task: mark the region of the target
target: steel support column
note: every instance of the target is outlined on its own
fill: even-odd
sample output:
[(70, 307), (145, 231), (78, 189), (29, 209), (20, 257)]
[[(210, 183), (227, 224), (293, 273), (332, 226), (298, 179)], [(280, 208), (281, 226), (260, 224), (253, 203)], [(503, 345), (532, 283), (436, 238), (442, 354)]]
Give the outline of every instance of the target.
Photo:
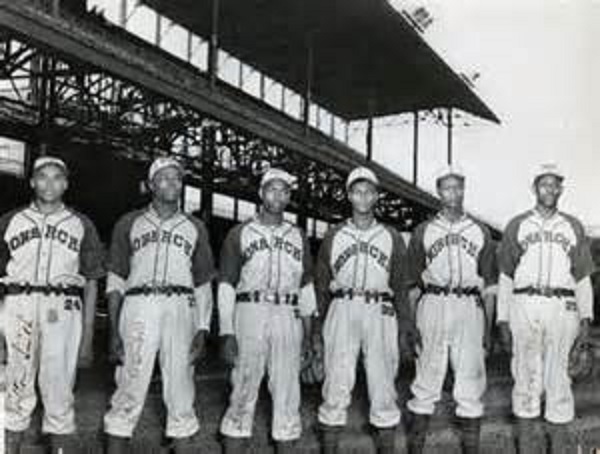
[(371, 161), (372, 160), (373, 150), (373, 119), (372, 115), (369, 115), (369, 117), (367, 121), (366, 142), (366, 157), (367, 161)]
[(418, 181), (419, 149), (419, 113), (417, 109), (413, 114), (413, 176), (413, 183), (415, 186), (418, 185)]
[(208, 69), (209, 85), (212, 90), (216, 85), (218, 74), (218, 62), (219, 40), (219, 20), (220, 0), (212, 0), (211, 17), (211, 28), (210, 39), (208, 45), (208, 62), (207, 67)]
[(452, 109), (450, 106), (447, 110), (448, 119), (447, 117), (447, 161), (448, 165), (452, 165), (453, 161), (453, 126)]

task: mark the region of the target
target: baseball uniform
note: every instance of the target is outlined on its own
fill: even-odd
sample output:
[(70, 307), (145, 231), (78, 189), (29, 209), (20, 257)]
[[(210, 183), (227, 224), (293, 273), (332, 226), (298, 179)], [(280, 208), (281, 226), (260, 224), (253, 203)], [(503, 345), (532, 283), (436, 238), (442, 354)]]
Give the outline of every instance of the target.
[(435, 403), (439, 401), (449, 361), (455, 373), (453, 396), (457, 404), (456, 413), (459, 418), (480, 418), (484, 410), (482, 398), (486, 385), (485, 354), (483, 344), (485, 317), (481, 295), (484, 288), (494, 285), (497, 278), (495, 249), (487, 228), (467, 215), (452, 223), (442, 213), (419, 225), (411, 238), (408, 249), (409, 283), (422, 288), (422, 296), (418, 303), (416, 316), (418, 328), (422, 338), (422, 348), (417, 359), (415, 379), (411, 386), (413, 397), (408, 403), (408, 407), (414, 414), (429, 415), (434, 413)]
[(230, 378), (233, 388), (229, 405), (221, 424), (221, 433), (229, 437), (242, 438), (251, 437), (254, 413), (260, 385), (265, 372), (270, 376), (268, 383), (273, 402), (272, 438), (282, 442), (298, 439), (301, 433), (300, 404), (300, 372), (303, 329), (301, 317), (311, 316), (316, 311), (316, 300), (312, 278), (312, 265), (308, 242), (301, 229), (286, 221), (276, 225), (265, 225), (256, 217), (237, 226), (228, 234), (222, 249), (220, 264), (219, 307), (221, 335), (235, 334), (238, 345), (238, 356)]
[(364, 357), (370, 403), (370, 421), (373, 426), (382, 429), (394, 427), (399, 423), (400, 418), (395, 381), (399, 361), (398, 340), (398, 327), (395, 302), (404, 296), (403, 287), (405, 262), (405, 245), (399, 233), (392, 228), (376, 221), (367, 229), (360, 229), (349, 219), (331, 229), (326, 235), (320, 250), (315, 274), (320, 307), (327, 305), (323, 330), (325, 378), (323, 389), (323, 401), (318, 411), (318, 421), (327, 426), (344, 426), (347, 421), (347, 410), (351, 401), (351, 393), (355, 383), (357, 361), (361, 350)]
[(197, 432), (199, 425), (194, 409), (195, 394), (193, 365), (189, 361), (189, 350), (195, 334), (200, 329), (209, 330), (213, 299), (203, 297), (202, 290), (209, 285), (214, 273), (213, 258), (205, 226), (201, 221), (180, 211), (166, 219), (161, 219), (152, 206), (127, 214), (119, 220), (114, 229), (109, 258), (107, 292), (119, 291), (124, 297), (119, 322), (119, 329), (125, 352), (123, 365), (117, 368), (115, 376), (117, 388), (111, 400), (111, 407), (104, 419), (106, 433), (119, 437), (131, 437), (143, 407), (157, 352), (159, 357), (163, 383), (163, 397), (167, 410), (167, 437), (186, 438)]
[(83, 291), (86, 281), (103, 277), (103, 249), (94, 226), (87, 217), (65, 206), (50, 214), (41, 213), (34, 203), (29, 206), (13, 211), (0, 218), (0, 271), (4, 301), (3, 314), (8, 355), (7, 369), (6, 428), (19, 433), (28, 428), (36, 402), (35, 382), (37, 377), (44, 409), (42, 431), (53, 434), (69, 434), (75, 431), (74, 399), (73, 392), (82, 327)]
[(547, 218), (541, 216), (537, 210), (531, 210), (514, 218), (506, 228), (500, 250), (500, 268), (501, 274), (498, 308), (498, 321), (508, 321), (513, 338), (512, 374), (515, 382), (512, 395), (513, 411), (516, 416), (522, 418), (533, 418), (539, 416), (541, 396), (544, 391), (546, 398), (545, 417), (548, 421), (558, 424), (570, 422), (574, 417), (574, 402), (568, 370), (569, 353), (578, 333), (580, 318), (593, 318), (592, 298), (578, 298), (578, 288), (589, 283), (589, 276), (593, 270), (593, 262), (581, 223), (572, 216), (559, 212)]

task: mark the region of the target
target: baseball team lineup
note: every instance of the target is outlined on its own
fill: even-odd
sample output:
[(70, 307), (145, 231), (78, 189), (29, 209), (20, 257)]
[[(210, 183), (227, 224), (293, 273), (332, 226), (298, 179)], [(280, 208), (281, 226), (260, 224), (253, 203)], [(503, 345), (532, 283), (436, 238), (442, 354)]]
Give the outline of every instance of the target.
[[(573, 351), (589, 348), (593, 306), (591, 275), (595, 268), (581, 221), (558, 208), (566, 177), (556, 164), (541, 163), (530, 179), (534, 206), (509, 220), (498, 245), (487, 226), (467, 213), (463, 203), (469, 180), (459, 166), (447, 166), (435, 173), (435, 185), (440, 211), (413, 230), (407, 243), (397, 228), (376, 219), (380, 180), (368, 166), (352, 169), (344, 183), (351, 216), (328, 229), (314, 258), (304, 229), (285, 219), (298, 179), (280, 167), (267, 168), (256, 189), (261, 203), (256, 215), (230, 229), (218, 254), (214, 255), (205, 223), (180, 209), (186, 169), (172, 157), (156, 157), (146, 173), (152, 200), (148, 205), (125, 214), (115, 223), (109, 247), (104, 248), (92, 220), (63, 202), (69, 187), (69, 166), (59, 157), (41, 156), (33, 163), (31, 180), (32, 202), (0, 216), (0, 303), (6, 367), (6, 453), (20, 454), (37, 402), (43, 404), (42, 431), (48, 435), (48, 448), (53, 454), (70, 453), (76, 432), (74, 387), (78, 366), (92, 364), (96, 302), (101, 295), (107, 300), (109, 317), (108, 358), (113, 365), (115, 386), (102, 421), (107, 454), (127, 454), (147, 396), (156, 360), (161, 367), (162, 397), (166, 410), (164, 431), (174, 453), (194, 452), (194, 439), (203, 426), (195, 410), (196, 395), (205, 392), (193, 378), (205, 355), (213, 318), (217, 318), (221, 362), (227, 366), (230, 389), (227, 405), (219, 425), (219, 437), (224, 454), (250, 453), (260, 384), (266, 379), (272, 407), (270, 434), (277, 454), (300, 452), (303, 433), (302, 384), (321, 384), (322, 399), (317, 411), (320, 450), (325, 454), (341, 453), (359, 363), (364, 365), (369, 404), (368, 419), (376, 452), (384, 454), (399, 452), (424, 453), (432, 419), (450, 368), (453, 374), (452, 389), (461, 453), (482, 453), (481, 428), (487, 412), (483, 400), (487, 388), (486, 361), (491, 350), (493, 329), (509, 357), (513, 382), (511, 397), (516, 453), (540, 452), (571, 453), (569, 428), (576, 414), (569, 364)], [(398, 374), (407, 363), (415, 363), (407, 404), (399, 404)], [(542, 440), (533, 435), (541, 424), (546, 431)]]

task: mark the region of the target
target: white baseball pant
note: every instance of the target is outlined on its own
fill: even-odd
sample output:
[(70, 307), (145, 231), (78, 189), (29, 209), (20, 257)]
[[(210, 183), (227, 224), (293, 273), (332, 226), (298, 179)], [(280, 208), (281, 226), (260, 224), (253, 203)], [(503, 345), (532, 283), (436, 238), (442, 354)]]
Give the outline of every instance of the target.
[(159, 354), (163, 388), (163, 398), (167, 411), (166, 436), (174, 438), (184, 438), (194, 435), (199, 429), (199, 424), (194, 407), (195, 398), (194, 369), (189, 359), (190, 348), (196, 329), (193, 302), (193, 296), (170, 295), (137, 295), (126, 297), (123, 303), (119, 323), (120, 334), (123, 340), (125, 353), (124, 364), (116, 368), (115, 377), (117, 388), (111, 399), (111, 407), (104, 418), (105, 431), (113, 436), (131, 437), (143, 408), (157, 353)]
[(26, 295), (9, 295), (5, 297), (4, 322), (8, 357), (6, 372), (6, 426), (9, 430), (19, 432), (28, 429), (37, 401), (35, 383), (37, 378), (44, 409), (42, 431), (51, 434), (70, 434), (76, 431), (73, 389), (76, 375), (78, 354), (82, 330), (81, 301), (79, 297), (52, 295), (48, 296), (37, 293)]
[(261, 382), (266, 371), (268, 375), (268, 386), (272, 397), (273, 407), (272, 438), (277, 441), (291, 441), (299, 438), (301, 434), (300, 401), (300, 371), (303, 330), (301, 319), (297, 316), (293, 307), (288, 305), (274, 305), (269, 303), (237, 302), (234, 319), (235, 334), (238, 345), (238, 357), (232, 371), (231, 380), (233, 388), (229, 405), (221, 424), (221, 434), (235, 438), (244, 438), (251, 437), (255, 409)]
[(411, 388), (414, 397), (406, 404), (410, 410), (417, 414), (432, 415), (435, 410), (435, 405), (440, 399), (449, 361), (455, 375), (453, 397), (457, 404), (456, 415), (465, 418), (478, 418), (482, 416), (484, 409), (482, 398), (486, 388), (485, 354), (483, 346), (483, 339), (485, 320), (484, 313), (474, 296), (441, 295), (425, 294), (419, 302), (417, 310), (417, 326), (422, 338), (422, 348), (416, 363), (416, 376)]
[(399, 363), (398, 336), (398, 327), (395, 312), (391, 303), (366, 303), (363, 297), (352, 299), (334, 299), (329, 308), (323, 328), (324, 348), (325, 381), (323, 387), (323, 401), (318, 411), (319, 422), (329, 426), (344, 426), (347, 421), (348, 408), (351, 402), (351, 395), (355, 382), (357, 362), (361, 350), (363, 351), (370, 405), (369, 423), (378, 428), (388, 428), (396, 426), (400, 420), (400, 412), (397, 402), (397, 395), (395, 380)]
[(545, 419), (552, 423), (558, 424), (570, 422), (574, 417), (574, 401), (568, 369), (569, 355), (579, 329), (579, 318), (574, 298), (568, 308), (566, 299), (555, 297), (550, 298), (541, 296), (515, 295), (510, 307), (510, 327), (513, 338), (513, 354), (511, 366), (512, 374), (515, 381), (512, 396), (513, 412), (519, 418), (535, 418), (541, 414), (541, 396), (545, 391)]

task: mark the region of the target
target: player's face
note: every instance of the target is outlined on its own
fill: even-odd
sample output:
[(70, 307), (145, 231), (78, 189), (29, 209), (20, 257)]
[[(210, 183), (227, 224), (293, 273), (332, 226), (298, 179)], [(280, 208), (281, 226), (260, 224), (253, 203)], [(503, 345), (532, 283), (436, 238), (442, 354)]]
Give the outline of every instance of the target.
[(357, 181), (348, 189), (348, 198), (352, 206), (353, 212), (360, 214), (367, 214), (372, 213), (377, 202), (378, 198), (378, 194), (377, 187), (372, 183), (368, 181)]
[(268, 182), (261, 188), (260, 195), (264, 207), (269, 213), (280, 214), (284, 212), (290, 201), (291, 193), (289, 185), (283, 181), (279, 180), (273, 180)]
[(545, 208), (554, 209), (558, 206), (558, 201), (562, 193), (563, 188), (561, 179), (553, 175), (546, 175), (541, 177), (535, 182), (534, 189), (537, 201), (537, 204)]
[(437, 185), (437, 191), (443, 206), (447, 208), (458, 209), (462, 209), (464, 198), (464, 180), (454, 176), (449, 176), (439, 181)]
[(68, 185), (67, 177), (63, 169), (55, 165), (46, 165), (37, 170), (34, 174), (31, 180), (31, 186), (34, 191), (36, 199), (37, 199), (45, 203), (55, 203), (61, 201), (64, 194), (67, 189)]
[(179, 201), (181, 196), (183, 185), (183, 177), (180, 170), (175, 167), (168, 167), (161, 170), (156, 174), (151, 182), (151, 186), (154, 197), (161, 201), (168, 203), (174, 203)]

